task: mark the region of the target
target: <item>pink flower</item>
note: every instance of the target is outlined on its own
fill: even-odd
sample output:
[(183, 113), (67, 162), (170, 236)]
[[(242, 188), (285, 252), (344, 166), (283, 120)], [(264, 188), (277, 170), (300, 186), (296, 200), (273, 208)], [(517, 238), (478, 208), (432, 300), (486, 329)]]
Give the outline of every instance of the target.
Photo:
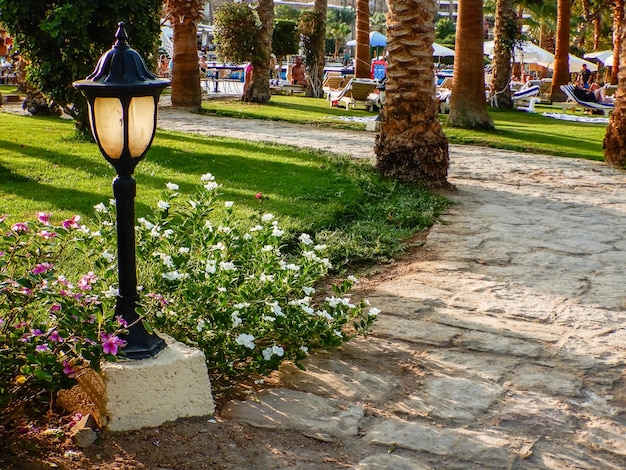
[(62, 222), (62, 226), (66, 229), (75, 228), (79, 228), (80, 226), (79, 221), (81, 217), (79, 215), (75, 215), (70, 219), (66, 220)]
[(91, 285), (95, 283), (98, 279), (96, 275), (92, 272), (89, 272), (83, 276), (80, 280), (77, 285), (81, 290), (91, 290)]
[(46, 352), (50, 351), (50, 349), (47, 343), (42, 344), (38, 345), (37, 345), (35, 349), (36, 352)]
[(116, 355), (118, 352), (118, 348), (125, 346), (126, 342), (118, 338), (116, 335), (104, 333), (101, 338), (103, 351), (105, 354), (109, 354)]
[(55, 304), (51, 306), (49, 310), (50, 313), (56, 313), (60, 311), (61, 309), (61, 305), (57, 304)]
[(2, 214), (1, 216), (0, 214), (0, 223), (3, 223), (6, 219), (7, 215), (6, 214)]
[(121, 315), (118, 315), (115, 317), (118, 322), (123, 328), (127, 328), (128, 327), (128, 323), (127, 322)]
[(37, 215), (38, 221), (44, 224), (49, 225), (50, 221), (51, 213), (42, 212), (38, 212)]
[(38, 231), (38, 235), (43, 238), (47, 240), (51, 239), (57, 236), (57, 233), (55, 232), (51, 232), (47, 230), (43, 230), (39, 232)]
[(45, 262), (39, 264), (33, 268), (32, 273), (37, 275), (38, 274), (42, 274), (49, 270), (52, 266), (50, 263)]
[(20, 292), (25, 295), (31, 295), (33, 293), (31, 289), (29, 288), (24, 287)]
[(18, 233), (21, 232), (26, 232), (28, 231), (28, 227), (26, 223), (19, 222), (12, 225), (11, 228), (13, 231)]
[(60, 335), (57, 330), (53, 330), (50, 334), (48, 338), (50, 341), (55, 342), (59, 342), (63, 340), (63, 339)]
[(263, 197), (263, 193), (261, 192), (257, 192), (255, 196), (257, 200), (258, 198), (260, 201)]
[(63, 363), (64, 368), (63, 369), (63, 373), (65, 373), (69, 378), (73, 378), (76, 377), (74, 370), (70, 364), (67, 360), (64, 360)]

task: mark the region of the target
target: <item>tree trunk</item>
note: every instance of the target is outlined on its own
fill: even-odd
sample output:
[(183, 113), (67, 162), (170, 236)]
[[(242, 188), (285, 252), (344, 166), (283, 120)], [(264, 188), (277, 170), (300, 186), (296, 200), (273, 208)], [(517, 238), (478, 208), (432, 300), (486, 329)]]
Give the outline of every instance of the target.
[(619, 59), (621, 52), (621, 38), (620, 34), (624, 21), (624, 0), (614, 0), (613, 21), (613, 46), (614, 58), (612, 66), (610, 83), (614, 85), (618, 84), (618, 75), (620, 62)]
[(243, 97), (243, 101), (259, 103), (264, 104), (269, 102), (271, 97), (269, 86), (270, 80), (270, 56), (272, 45), (273, 23), (274, 15), (273, 0), (258, 0), (257, 13), (261, 23), (261, 27), (259, 31), (259, 48), (252, 62), (253, 68), (252, 80)]
[(307, 96), (311, 96), (317, 98), (323, 98), (324, 96), (323, 84), (325, 60), (325, 48), (326, 24), (328, 1), (326, 0), (315, 0), (314, 5), (314, 10), (320, 12), (320, 21), (318, 25), (321, 31), (321, 39), (315, 52), (315, 59), (309, 66), (309, 84)]
[(494, 64), (493, 75), (491, 85), (491, 93), (496, 95), (497, 106), (510, 110), (513, 106), (510, 89), (512, 48), (515, 38), (511, 36), (511, 32), (516, 31), (511, 26), (515, 23), (515, 18), (512, 0), (498, 0), (496, 7), (495, 32), (494, 43)]
[(448, 124), (455, 127), (470, 128), (493, 129), (494, 125), (487, 111), (485, 91), (483, 48), (483, 0), (460, 0), (458, 8), (454, 69), (453, 88), (451, 98)]
[(203, 0), (167, 0), (165, 7), (166, 18), (170, 20), (173, 31), (173, 50), (172, 89), (171, 94), (172, 106), (195, 111), (200, 110), (202, 98), (197, 50), (197, 28), (196, 23), (202, 15)]
[(369, 33), (369, 4), (368, 0), (357, 0), (356, 7), (356, 53), (355, 78), (370, 78), (371, 70), (370, 44)]
[(557, 5), (557, 22), (556, 43), (554, 69), (552, 84), (551, 96), (553, 101), (566, 101), (566, 96), (559, 86), (569, 83), (570, 79), (569, 70), (569, 46), (570, 32), (571, 4), (571, 0), (558, 0)]
[[(615, 95), (615, 101), (614, 108), (604, 140), (604, 155), (607, 163), (621, 167), (626, 167), (626, 57), (620, 57), (620, 67), (618, 75), (618, 86)], [(620, 54), (624, 54), (626, 50), (626, 29), (622, 20), (622, 25), (615, 35), (620, 37), (621, 41)]]
[(417, 3), (412, 0), (394, 0), (388, 2), (387, 25), (388, 47), (389, 52), (385, 101), (381, 113), (381, 128), (375, 147), (378, 169), (382, 176), (412, 183), (421, 183), (430, 187), (452, 189), (452, 185), (446, 180), (449, 164), (448, 142), (438, 120), (438, 111), (433, 78), (432, 45), (434, 38), (434, 19), (436, 11), (435, 0), (427, 0)]

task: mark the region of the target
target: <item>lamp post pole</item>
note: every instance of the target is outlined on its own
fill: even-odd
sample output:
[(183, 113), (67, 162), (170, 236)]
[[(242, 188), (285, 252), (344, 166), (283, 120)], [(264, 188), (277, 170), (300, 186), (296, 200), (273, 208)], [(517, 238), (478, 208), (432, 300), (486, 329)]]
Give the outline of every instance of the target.
[(136, 182), (132, 175), (135, 167), (148, 151), (154, 137), (156, 126), (157, 103), (161, 92), (170, 82), (157, 77), (148, 70), (139, 54), (128, 46), (124, 23), (119, 22), (115, 45), (101, 57), (94, 72), (84, 80), (74, 82), (74, 86), (84, 94), (88, 101), (92, 133), (105, 159), (115, 168), (117, 175), (113, 182), (113, 191), (116, 203), (119, 290), (114, 314), (121, 316), (128, 325), (124, 353), (130, 359), (143, 359), (154, 356), (166, 346), (165, 341), (155, 334), (148, 333), (136, 311), (138, 301), (136, 268), (134, 199), (136, 195)]

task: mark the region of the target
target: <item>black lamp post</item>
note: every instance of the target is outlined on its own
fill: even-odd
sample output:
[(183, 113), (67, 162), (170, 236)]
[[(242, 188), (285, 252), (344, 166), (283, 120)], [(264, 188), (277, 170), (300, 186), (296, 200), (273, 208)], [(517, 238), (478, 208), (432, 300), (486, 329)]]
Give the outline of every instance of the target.
[(129, 324), (125, 350), (126, 356), (131, 359), (142, 359), (154, 356), (166, 346), (163, 339), (146, 331), (136, 312), (136, 306), (138, 299), (137, 286), (134, 227), (135, 223), (134, 200), (136, 193), (136, 183), (132, 175), (135, 167), (145, 156), (155, 135), (158, 99), (163, 90), (171, 81), (158, 78), (148, 70), (144, 62), (137, 52), (128, 46), (124, 22), (119, 22), (114, 47), (101, 56), (94, 72), (84, 80), (76, 81), (73, 85), (83, 93), (88, 101), (91, 130), (103, 156), (116, 169), (117, 175), (113, 182), (113, 191), (116, 202), (119, 288), (115, 312)]

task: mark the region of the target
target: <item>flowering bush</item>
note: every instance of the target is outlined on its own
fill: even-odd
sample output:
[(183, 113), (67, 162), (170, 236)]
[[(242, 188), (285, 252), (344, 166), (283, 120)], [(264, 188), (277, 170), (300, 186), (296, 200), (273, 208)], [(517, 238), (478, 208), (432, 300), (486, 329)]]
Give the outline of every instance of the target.
[[(352, 302), (347, 293), (357, 280), (353, 276), (333, 286), (331, 296), (318, 293), (315, 286), (327, 273), (332, 264), (324, 257), (327, 247), (314, 242), (312, 237), (304, 232), (295, 238), (285, 233), (272, 215), (259, 213), (259, 219), (248, 224), (234, 219), (233, 202), (225, 201), (221, 221), (213, 217), (218, 198), (218, 185), (211, 174), (202, 175), (203, 189), (184, 199), (179, 193), (177, 184), (170, 183), (152, 214), (138, 220), (136, 231), (140, 283), (142, 287), (142, 313), (156, 329), (172, 336), (178, 340), (203, 350), (213, 379), (231, 381), (243, 375), (263, 374), (275, 369), (285, 360), (294, 360), (297, 364), (313, 349), (334, 347), (369, 329), (379, 310), (368, 307), (368, 301)], [(97, 206), (101, 219), (101, 225), (110, 226), (113, 220), (114, 204)], [(263, 196), (256, 193), (256, 197), (262, 204)], [(287, 252), (286, 245), (297, 247)]]
[(86, 365), (98, 370), (101, 359), (113, 360), (124, 343), (118, 336), (123, 331), (119, 322), (112, 317), (112, 292), (106, 281), (113, 270), (103, 269), (104, 277), (96, 276), (92, 271), (74, 276), (60, 274), (59, 269), (70, 246), (83, 238), (78, 215), (54, 227), (48, 213), (39, 213), (36, 222), (20, 222), (7, 227), (4, 216), (0, 216), (0, 424), (22, 405), (37, 398), (45, 398), (45, 392), (51, 392), (74, 385), (76, 375)]

